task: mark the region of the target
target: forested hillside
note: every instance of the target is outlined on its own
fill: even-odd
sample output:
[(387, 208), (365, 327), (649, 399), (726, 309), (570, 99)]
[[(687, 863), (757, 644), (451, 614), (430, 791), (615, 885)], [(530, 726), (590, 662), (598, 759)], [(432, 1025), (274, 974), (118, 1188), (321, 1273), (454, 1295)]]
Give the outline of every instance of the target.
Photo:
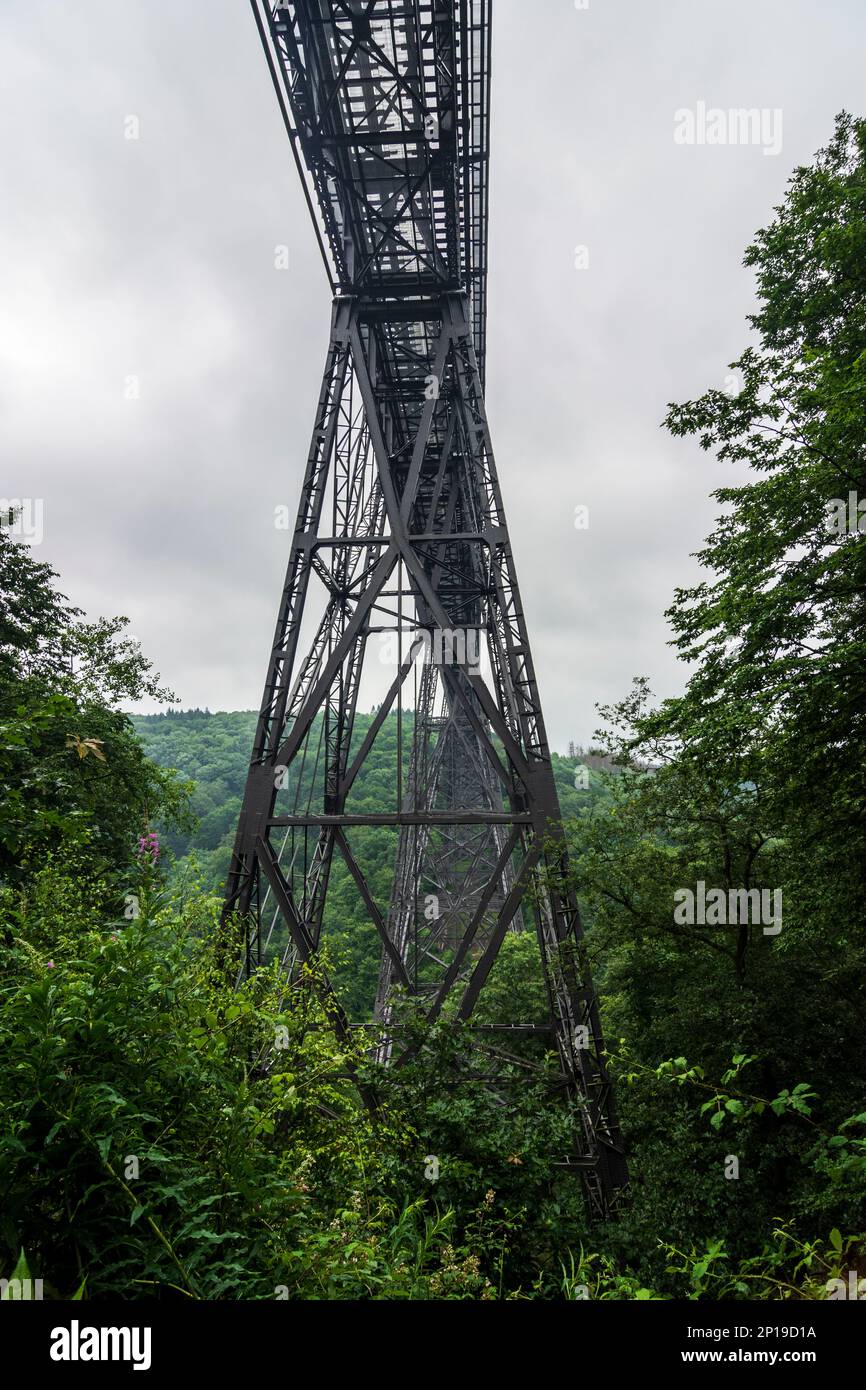
[(132, 716), (132, 723), (148, 755), (163, 767), (176, 769), (183, 779), (193, 783), (189, 805), (197, 821), (192, 831), (166, 831), (165, 844), (178, 859), (194, 849), (207, 884), (216, 889), (225, 878), (233, 833), (236, 825), (252, 743), (256, 717), (253, 711), (212, 713), (199, 710), (180, 711), (171, 707), (160, 715)]
[[(174, 881), (193, 873), (204, 887), (217, 893), (223, 888), (228, 869), (256, 720), (253, 711), (211, 713), (199, 710), (177, 711), (171, 709), (164, 714), (131, 717), (148, 757), (191, 784), (190, 807), (198, 823), (190, 830), (161, 827), (166, 847), (175, 856)], [(377, 979), (381, 942), (343, 862), (337, 858), (332, 868), (325, 924), (333, 955), (333, 976), (351, 1016), (358, 1021), (368, 1017)], [(380, 811), (395, 782), (394, 769), (397, 753), (397, 715), (393, 712), (385, 722), (353, 787), (353, 809)], [(554, 755), (555, 774), (564, 816), (579, 815), (605, 795), (604, 780), (596, 767), (603, 759), (578, 750), (569, 758)], [(397, 832), (387, 827), (357, 828), (352, 839), (357, 853), (361, 855), (372, 891), (384, 910), (390, 897)], [(362, 743), (373, 713), (356, 716), (352, 748)], [(412, 712), (403, 711), (404, 732)]]
[[(245, 781), (256, 721), (255, 711), (217, 712), (169, 709), (162, 714), (130, 716), (147, 755), (164, 768), (176, 769), (181, 778), (194, 784), (189, 805), (198, 822), (192, 831), (166, 831), (166, 845), (178, 859), (194, 851), (207, 885), (217, 890), (224, 881)], [(604, 760), (577, 748), (569, 758), (554, 753), (554, 768), (563, 814), (568, 817), (593, 804), (603, 786), (597, 766)], [(393, 764), (396, 757), (396, 713), (390, 714), (357, 780), (357, 802), (373, 809), (381, 805), (379, 789), (393, 785)], [(356, 716), (354, 743), (362, 742), (373, 713)], [(411, 712), (404, 711), (404, 720), (410, 720)]]

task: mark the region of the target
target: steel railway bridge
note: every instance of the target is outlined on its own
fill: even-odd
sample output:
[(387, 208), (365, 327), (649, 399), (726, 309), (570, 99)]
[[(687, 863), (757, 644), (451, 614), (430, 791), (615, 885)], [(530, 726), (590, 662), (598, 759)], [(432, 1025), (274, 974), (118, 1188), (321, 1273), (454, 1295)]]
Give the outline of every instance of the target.
[[(381, 1063), (402, 1063), (400, 1011), (409, 1000), (431, 1023), (440, 1017), (464, 1028), (486, 1058), (507, 1058), (510, 1079), (531, 1067), (524, 1041), (540, 1036), (558, 1059), (555, 1089), (574, 1109), (573, 1145), (563, 1162), (581, 1171), (592, 1216), (610, 1216), (627, 1178), (594, 992), (566, 861), (557, 794), (484, 404), (491, 0), (250, 0), (333, 296), (329, 343), (227, 888), (224, 922), (241, 932), (242, 973), (279, 954), (289, 975), (312, 963), (326, 1014), (339, 1035), (364, 1027)], [(546, 998), (543, 1018), (491, 1018), (478, 1005), (508, 931), (533, 931)], [(320, 965), (333, 929), (379, 941), (379, 975), (369, 981), (366, 1019), (353, 1018)], [(378, 740), (388, 747), (394, 785), (359, 794)], [(384, 847), (394, 861), (393, 882), (384, 890), (369, 866)], [(379, 703), (372, 718), (357, 718), (363, 682), (373, 680)], [(353, 900), (352, 913), (336, 922), (336, 885)]]

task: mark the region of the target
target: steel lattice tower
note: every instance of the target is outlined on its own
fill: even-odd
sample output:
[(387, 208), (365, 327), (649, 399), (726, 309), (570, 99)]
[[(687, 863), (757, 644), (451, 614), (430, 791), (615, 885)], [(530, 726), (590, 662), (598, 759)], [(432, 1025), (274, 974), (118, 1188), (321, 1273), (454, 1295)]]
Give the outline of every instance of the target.
[[(545, 1035), (555, 1043), (564, 1089), (579, 1115), (570, 1164), (582, 1171), (592, 1215), (607, 1216), (627, 1177), (576, 901), (568, 887), (560, 813), (484, 404), (490, 0), (250, 0), (334, 295), (326, 361), (227, 888), (224, 921), (243, 925), (246, 972), (279, 951), (288, 971), (320, 958), (336, 882), (353, 896), (352, 922), (377, 935), (381, 962), (368, 999), (380, 1061), (400, 1057), (399, 1031), (393, 1020), (395, 991), (413, 998), (431, 1022), (441, 1014), (467, 1027), (507, 931), (535, 929), (549, 1005), (544, 1020), (502, 1019), (483, 1028)], [(359, 802), (358, 781), (379, 738), (394, 741), (395, 785)], [(371, 721), (355, 720), (365, 663), (388, 686)], [(383, 891), (364, 863), (385, 839), (394, 859), (393, 885)], [(356, 1025), (322, 975), (328, 1016), (341, 1034)]]

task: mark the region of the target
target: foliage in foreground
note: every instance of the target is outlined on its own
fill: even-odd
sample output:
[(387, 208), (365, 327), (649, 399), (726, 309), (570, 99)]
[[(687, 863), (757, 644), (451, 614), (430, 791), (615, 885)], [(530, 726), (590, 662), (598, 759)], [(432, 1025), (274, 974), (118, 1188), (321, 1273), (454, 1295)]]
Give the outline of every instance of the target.
[[(338, 1046), (304, 985), (288, 1001), (277, 973), (264, 972), (236, 993), (211, 969), (215, 900), (190, 896), (181, 915), (164, 903), (147, 862), (137, 885), (140, 916), (111, 920), (96, 884), (51, 864), (19, 898), (7, 890), (0, 904), (0, 1042), (3, 1051), (0, 1258), (9, 1275), (21, 1250), (52, 1296), (120, 1297), (267, 1298), (743, 1297), (821, 1297), (860, 1241), (849, 1235), (804, 1241), (788, 1224), (757, 1256), (732, 1260), (721, 1240), (683, 1251), (658, 1239), (659, 1277), (650, 1284), (585, 1229), (574, 1181), (551, 1183), (548, 1164), (558, 1136), (538, 1120), (538, 1097), (524, 1091), (504, 1118), (483, 1098), (456, 1110), (443, 1079), (461, 1062), (450, 1037), (371, 1113), (361, 1104), (349, 1072), (365, 1063)], [(429, 1177), (432, 1157), (439, 1163), (438, 1180)], [(671, 1084), (663, 1068), (654, 1083)]]

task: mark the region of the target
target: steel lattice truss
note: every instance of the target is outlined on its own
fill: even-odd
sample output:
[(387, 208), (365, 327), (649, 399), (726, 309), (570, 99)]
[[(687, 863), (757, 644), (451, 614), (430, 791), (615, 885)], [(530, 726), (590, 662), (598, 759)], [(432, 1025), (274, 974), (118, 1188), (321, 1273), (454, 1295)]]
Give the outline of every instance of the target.
[[(500, 1030), (547, 1037), (559, 1059), (558, 1087), (570, 1097), (577, 1119), (571, 1163), (582, 1171), (592, 1213), (607, 1216), (627, 1178), (577, 907), (569, 888), (557, 797), (484, 404), (490, 0), (251, 0), (334, 295), (329, 345), (227, 890), (225, 920), (243, 924), (246, 972), (278, 953), (290, 973), (312, 962), (329, 1018), (339, 1033), (373, 1023), (372, 1043), (381, 1062), (401, 1061), (399, 1010), (408, 999), (431, 1021), (443, 1016), (487, 1036)], [(503, 1018), (477, 1025), (473, 1016), (507, 931), (535, 930), (549, 1003), (543, 1019)], [(350, 1016), (322, 966), (329, 930), (351, 935), (353, 925), (378, 940), (380, 968), (369, 990), (368, 1021)], [(362, 799), (357, 791), (372, 749), (389, 739), (396, 784)], [(372, 665), (387, 686), (371, 721), (356, 720), (362, 676)], [(368, 866), (384, 845), (394, 857), (393, 883), (384, 889)], [(520, 1046), (507, 1056), (520, 1072)]]

